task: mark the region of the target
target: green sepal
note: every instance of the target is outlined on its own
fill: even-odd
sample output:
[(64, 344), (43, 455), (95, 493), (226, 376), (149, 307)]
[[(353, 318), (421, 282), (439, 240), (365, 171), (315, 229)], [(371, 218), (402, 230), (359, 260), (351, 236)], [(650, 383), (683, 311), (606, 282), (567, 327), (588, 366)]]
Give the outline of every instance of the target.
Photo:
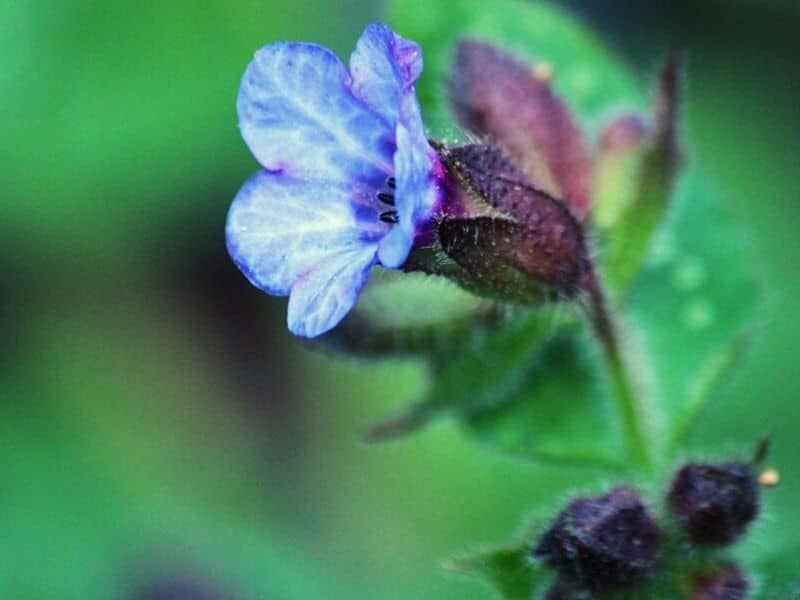
[(523, 542), (518, 544), (502, 548), (489, 549), (447, 561), (443, 566), (448, 571), (478, 579), (491, 588), (502, 598), (508, 600), (529, 600), (537, 596), (553, 578), (552, 573), (532, 558), (530, 545)]
[(656, 97), (653, 133), (643, 147), (634, 151), (633, 164), (619, 175), (631, 177), (630, 197), (621, 199), (625, 204), (612, 229), (608, 232), (604, 263), (606, 278), (619, 300), (623, 299), (640, 272), (651, 246), (653, 237), (660, 228), (670, 206), (681, 160), (681, 152), (677, 140), (679, 89), (680, 84), (678, 59), (673, 56), (664, 67)]

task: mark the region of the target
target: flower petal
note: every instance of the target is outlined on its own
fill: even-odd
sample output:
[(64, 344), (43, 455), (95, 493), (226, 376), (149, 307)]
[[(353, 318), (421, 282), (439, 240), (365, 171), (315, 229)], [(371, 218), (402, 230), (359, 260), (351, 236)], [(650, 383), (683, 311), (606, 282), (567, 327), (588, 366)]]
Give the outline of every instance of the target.
[(394, 158), (396, 185), (396, 207), (399, 219), (397, 224), (381, 242), (379, 248), (379, 258), (384, 267), (397, 268), (405, 262), (419, 229), (431, 220), (439, 194), (435, 181), (435, 170), (436, 162), (435, 153), (427, 141), (416, 96), (412, 93), (404, 95), (400, 107), (401, 113), (396, 132), (397, 148)]
[(288, 295), (295, 281), (319, 263), (343, 252), (362, 251), (375, 253), (378, 241), (388, 227), (378, 221), (373, 208), (365, 204), (358, 204), (357, 192), (342, 184), (300, 181), (282, 174), (261, 171), (246, 182), (234, 200), (228, 215), (226, 234), (228, 250), (235, 263), (255, 286), (273, 295)]
[(299, 279), (292, 288), (288, 306), (287, 325), (293, 334), (305, 337), (315, 337), (335, 327), (353, 307), (366, 281), (369, 270), (375, 262), (374, 248), (365, 247), (348, 250), (331, 256), (316, 265)]
[(399, 109), (403, 95), (408, 92), (419, 77), (423, 68), (422, 52), (419, 45), (398, 35), (382, 23), (374, 23), (367, 27), (359, 40), (350, 60), (350, 69), (353, 79), (353, 92), (365, 102), (393, 128), (399, 118)]
[(394, 130), (353, 94), (350, 88), (352, 80), (341, 61), (329, 50), (314, 44), (287, 42), (265, 46), (258, 51), (243, 76), (237, 103), (240, 125), (244, 139), (259, 162), (269, 170), (284, 172), (298, 178), (344, 181), (360, 180), (374, 182), (391, 174), (391, 158), (394, 148)]

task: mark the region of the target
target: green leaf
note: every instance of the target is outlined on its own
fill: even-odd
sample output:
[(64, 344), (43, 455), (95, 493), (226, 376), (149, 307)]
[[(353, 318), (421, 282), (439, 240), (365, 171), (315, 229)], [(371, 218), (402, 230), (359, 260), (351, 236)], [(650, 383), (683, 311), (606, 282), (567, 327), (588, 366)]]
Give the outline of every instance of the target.
[(456, 355), (439, 354), (435, 359), (436, 378), (432, 384), (427, 400), (428, 404), (439, 407), (458, 407), (461, 414), (468, 414), (493, 407), (520, 388), (525, 383), (526, 375), (534, 365), (534, 357), (545, 341), (563, 325), (569, 317), (551, 309), (542, 309), (516, 315), (497, 331), (477, 333), (470, 344), (464, 346), (463, 350)]
[(589, 350), (591, 344), (584, 333), (572, 332), (562, 334), (548, 343), (537, 356), (535, 366), (526, 372), (525, 380), (518, 390), (496, 407), (467, 416), (465, 423), (469, 432), (496, 448), (519, 457), (557, 463), (600, 466), (607, 468), (621, 468), (622, 454), (618, 425), (612, 412), (608, 386), (596, 354)]
[(538, 563), (532, 560), (530, 547), (524, 543), (515, 546), (484, 551), (452, 560), (444, 564), (445, 569), (456, 573), (478, 578), (499, 593), (502, 598), (509, 600), (529, 600), (552, 579), (552, 575)]
[(374, 441), (406, 434), (420, 427), (436, 417), (447, 415), (463, 416), (473, 414), (505, 402), (525, 383), (526, 374), (535, 364), (536, 353), (551, 335), (574, 320), (571, 314), (557, 308), (517, 312), (497, 328), (474, 328), (470, 337), (453, 346), (445, 346), (432, 356), (433, 372), (430, 388), (422, 402), (404, 411), (398, 416), (375, 427), (369, 436)]
[(769, 555), (755, 563), (751, 570), (757, 577), (758, 585), (753, 600), (773, 600), (779, 598), (793, 599), (800, 598), (800, 574), (797, 567), (797, 560), (800, 555), (800, 547), (794, 545), (773, 550)]
[[(380, 434), (400, 434), (426, 423), (432, 413), (456, 412), (476, 436), (503, 450), (531, 458), (575, 462), (617, 463), (618, 449), (614, 419), (608, 413), (605, 390), (595, 358), (584, 352), (585, 337), (555, 344), (540, 356), (537, 351), (545, 341), (527, 337), (523, 324), (520, 338), (509, 332), (514, 344), (501, 335), (471, 344), (437, 363), (430, 399), (379, 430)], [(642, 107), (642, 96), (627, 70), (609, 54), (592, 34), (565, 13), (546, 4), (506, 0), (490, 3), (475, 0), (395, 0), (391, 1), (392, 24), (402, 34), (418, 41), (425, 52), (426, 69), (418, 89), (425, 111), (426, 124), (435, 135), (451, 137), (458, 134), (444, 88), (451, 66), (455, 42), (466, 35), (499, 45), (533, 65), (543, 60), (553, 67), (553, 86), (578, 116), (586, 134), (598, 129), (612, 111)], [(545, 332), (548, 338), (557, 333), (555, 327)]]
[[(238, 134), (235, 106), (238, 83), (255, 50), (264, 44), (286, 38), (337, 41), (338, 49), (351, 51), (355, 29), (336, 17), (342, 9), (324, 0), (311, 0), (303, 7), (317, 18), (300, 20), (293, 11), (275, 10), (271, 3), (236, 0), (208, 7), (186, 19), (186, 4), (175, 0), (135, 5), (129, 2), (99, 3), (68, 1), (45, 6), (39, 3), (1, 3), (0, 10), (0, 92), (4, 108), (0, 116), (4, 219), (0, 220), (0, 239), (13, 241), (49, 266), (53, 256), (90, 256), (93, 265), (160, 242), (171, 246), (178, 231), (221, 220), (238, 186), (259, 167)], [(147, 243), (141, 243), (146, 228)]]
[(691, 424), (746, 347), (754, 322), (754, 315), (758, 293), (746, 236), (725, 217), (725, 198), (712, 190), (699, 168), (693, 165), (679, 183), (675, 200), (677, 212), (673, 221), (659, 236), (649, 256), (647, 267), (635, 286), (631, 299), (631, 309), (634, 325), (638, 325), (653, 366), (653, 387), (664, 414), (669, 418), (670, 446), (674, 449), (689, 430)]
[[(671, 225), (650, 240), (664, 212), (665, 203), (655, 199), (654, 188), (669, 190), (669, 182), (654, 175), (641, 189), (656, 207), (636, 235), (636, 256), (623, 267), (613, 267), (618, 288), (633, 280), (644, 252), (649, 249), (644, 273), (635, 285), (630, 300), (634, 332), (638, 328), (647, 353), (654, 361), (649, 375), (651, 387), (669, 420), (673, 446), (685, 433), (744, 346), (743, 340), (752, 316), (755, 287), (741, 239), (722, 216), (723, 202), (711, 193), (696, 167), (677, 183)], [(393, 0), (393, 22), (402, 33), (419, 41), (424, 48), (427, 66), (420, 88), (428, 125), (436, 132), (453, 133), (452, 120), (443, 87), (449, 69), (455, 39), (469, 35), (496, 43), (532, 61), (546, 60), (554, 66), (554, 86), (577, 112), (587, 131), (598, 125), (613, 107), (642, 106), (641, 96), (629, 75), (597, 42), (593, 36), (556, 9), (540, 4), (504, 0), (490, 4), (474, 0), (443, 1)], [(455, 359), (452, 372), (465, 379), (461, 388), (457, 377), (437, 372), (430, 406), (454, 406), (466, 389), (468, 400), (458, 409), (473, 432), (504, 450), (527, 456), (560, 456), (572, 447), (584, 455), (605, 460), (610, 454), (596, 451), (609, 441), (590, 437), (594, 431), (566, 412), (564, 417), (558, 411), (579, 405), (587, 423), (609, 423), (604, 402), (597, 402), (597, 366), (587, 369), (584, 362), (569, 363), (557, 354), (543, 357), (543, 362), (556, 360), (552, 372), (514, 367), (523, 355), (512, 352), (500, 370), (467, 369)], [(500, 385), (475, 382), (472, 372), (499, 381), (509, 376), (513, 375), (506, 397)], [(573, 443), (574, 430), (587, 434), (587, 444)], [(627, 230), (637, 232), (637, 219), (627, 216)], [(405, 414), (417, 426), (421, 412)], [(642, 161), (659, 157), (654, 148)], [(548, 420), (562, 425), (561, 429), (543, 425)], [(487, 363), (505, 361), (501, 353)]]

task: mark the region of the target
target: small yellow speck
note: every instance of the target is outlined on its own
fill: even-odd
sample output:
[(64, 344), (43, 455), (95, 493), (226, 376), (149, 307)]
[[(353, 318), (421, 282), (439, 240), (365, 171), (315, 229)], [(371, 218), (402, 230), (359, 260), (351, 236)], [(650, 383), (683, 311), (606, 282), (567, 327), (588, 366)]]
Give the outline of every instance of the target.
[(762, 486), (769, 487), (774, 487), (780, 484), (780, 475), (777, 470), (772, 468), (768, 468), (761, 472), (758, 477), (758, 481)]
[(546, 61), (542, 61), (533, 66), (533, 74), (535, 78), (542, 82), (546, 83), (551, 81), (554, 73), (554, 68), (552, 64)]

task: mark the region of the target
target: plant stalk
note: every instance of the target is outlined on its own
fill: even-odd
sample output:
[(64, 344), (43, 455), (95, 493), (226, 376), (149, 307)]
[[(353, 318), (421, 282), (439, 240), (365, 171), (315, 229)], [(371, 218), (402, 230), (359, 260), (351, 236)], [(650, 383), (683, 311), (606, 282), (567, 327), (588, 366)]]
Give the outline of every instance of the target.
[(652, 451), (653, 441), (650, 437), (646, 406), (643, 398), (635, 383), (632, 370), (623, 350), (617, 325), (609, 309), (605, 294), (594, 272), (590, 272), (583, 287), (588, 295), (587, 315), (596, 336), (602, 348), (617, 409), (619, 413), (624, 433), (628, 458), (636, 468), (647, 471), (653, 467)]

